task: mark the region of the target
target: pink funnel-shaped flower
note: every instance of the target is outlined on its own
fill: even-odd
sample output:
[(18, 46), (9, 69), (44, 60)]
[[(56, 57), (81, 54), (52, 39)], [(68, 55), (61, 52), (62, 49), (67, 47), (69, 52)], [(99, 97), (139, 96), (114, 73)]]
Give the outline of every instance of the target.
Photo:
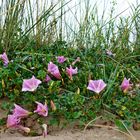
[(72, 75), (74, 75), (78, 73), (77, 70), (78, 72), (77, 66), (74, 70), (70, 64), (70, 67), (68, 68), (66, 68), (66, 72), (72, 81)]
[(18, 105), (16, 104), (14, 104), (15, 107), (13, 111), (13, 115), (19, 118), (23, 118), (28, 116), (30, 113), (30, 112), (24, 109)]
[(126, 92), (130, 89), (131, 89), (132, 84), (130, 84), (130, 79), (127, 80), (125, 77), (123, 81), (122, 80), (121, 89), (124, 91), (122, 92)]
[(48, 114), (48, 108), (46, 104), (44, 106), (42, 103), (36, 102), (37, 106), (37, 108), (34, 112), (34, 113), (38, 113), (38, 114), (46, 117)]
[(58, 56), (57, 59), (58, 63), (64, 63), (67, 59), (63, 56)]
[(46, 75), (45, 82), (48, 82), (52, 80), (49, 75)]
[(0, 60), (1, 58), (4, 64), (4, 66), (7, 66), (9, 62), (8, 58), (6, 53), (4, 51), (4, 53), (0, 55)]
[(40, 83), (41, 85), (41, 81), (37, 79), (36, 79), (33, 75), (31, 79), (27, 79), (23, 80), (22, 91), (31, 91), (32, 92), (36, 90), (39, 85)]
[(88, 89), (95, 92), (95, 93), (99, 94), (106, 86), (106, 85), (103, 80), (99, 79), (101, 80), (91, 80), (90, 79), (89, 84), (87, 88)]
[(12, 115), (8, 115), (7, 122), (7, 128), (17, 128), (22, 130), (27, 133), (31, 132), (29, 131), (31, 130), (27, 127), (25, 127), (21, 125), (19, 125), (20, 121), (20, 118), (16, 117), (18, 116)]
[(48, 64), (48, 72), (50, 72), (55, 78), (60, 79), (61, 79), (61, 75), (59, 71), (58, 66), (56, 65), (51, 62)]
[(12, 115), (8, 115), (7, 122), (7, 128), (13, 127), (17, 127), (17, 126), (20, 122), (20, 118), (16, 117), (18, 116)]

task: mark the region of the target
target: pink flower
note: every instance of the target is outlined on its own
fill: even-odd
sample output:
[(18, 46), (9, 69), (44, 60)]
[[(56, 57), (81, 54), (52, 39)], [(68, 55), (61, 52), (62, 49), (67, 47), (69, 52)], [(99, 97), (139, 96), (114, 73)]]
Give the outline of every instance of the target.
[(67, 59), (63, 56), (58, 56), (57, 59), (58, 63), (64, 63)]
[(47, 125), (45, 124), (42, 125), (43, 129), (43, 133), (44, 139), (48, 134), (47, 129)]
[(22, 126), (23, 125), (18, 125), (16, 128), (20, 129), (27, 133), (31, 132), (30, 131), (30, 128)]
[(95, 93), (99, 94), (106, 86), (106, 85), (103, 80), (99, 79), (101, 80), (91, 80), (90, 79), (89, 84), (87, 88), (88, 89), (95, 92)]
[(31, 91), (32, 92), (36, 90), (39, 85), (40, 83), (41, 85), (41, 81), (37, 79), (36, 79), (33, 75), (31, 79), (27, 79), (23, 80), (22, 91)]
[(30, 112), (24, 109), (18, 105), (16, 104), (14, 104), (15, 107), (13, 111), (13, 115), (19, 118), (23, 118), (28, 116), (30, 113)]
[(0, 60), (1, 58), (4, 64), (4, 66), (7, 66), (9, 62), (8, 58), (6, 53), (4, 51), (4, 53), (0, 55)]
[(66, 72), (72, 81), (72, 75), (74, 75), (78, 73), (77, 71), (77, 69), (78, 71), (77, 66), (74, 70), (70, 64), (70, 68), (66, 68)]
[(20, 118), (16, 117), (18, 116), (12, 115), (8, 115), (7, 122), (7, 128), (13, 127), (17, 127), (17, 126), (20, 122)]
[(13, 115), (8, 115), (7, 122), (7, 128), (17, 128), (22, 130), (27, 133), (31, 132), (30, 131), (30, 130), (28, 127), (24, 127), (18, 123), (20, 123), (20, 119), (17, 115), (16, 117), (13, 113)]
[(124, 93), (128, 91), (130, 89), (131, 89), (132, 84), (130, 84), (130, 79), (127, 80), (125, 77), (124, 80), (122, 82), (121, 86), (120, 86)]
[(52, 80), (49, 75), (46, 75), (45, 82), (48, 82)]
[(38, 113), (40, 115), (44, 116), (48, 116), (48, 108), (46, 104), (44, 106), (42, 103), (36, 102), (37, 106), (37, 108), (34, 112), (34, 113)]
[(17, 128), (22, 130), (27, 133), (31, 132), (29, 131), (31, 130), (27, 127), (23, 127), (22, 125), (19, 125), (20, 121), (20, 118), (16, 117), (18, 116), (12, 115), (8, 115), (7, 122), (7, 128)]
[(71, 65), (74, 65), (78, 62), (80, 62), (80, 57), (77, 57), (75, 61), (71, 63), (73, 64)]
[(51, 62), (48, 64), (48, 72), (50, 72), (55, 78), (60, 79), (61, 79), (61, 75), (59, 71), (58, 66), (56, 65)]

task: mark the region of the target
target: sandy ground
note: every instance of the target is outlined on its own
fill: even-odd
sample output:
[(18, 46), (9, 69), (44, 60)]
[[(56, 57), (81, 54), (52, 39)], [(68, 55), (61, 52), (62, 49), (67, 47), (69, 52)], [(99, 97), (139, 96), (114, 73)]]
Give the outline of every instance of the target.
[(56, 131), (52, 133), (48, 134), (48, 135), (45, 139), (43, 136), (35, 137), (26, 137), (21, 135), (21, 134), (10, 131), (5, 132), (0, 134), (0, 140), (45, 140), (43, 139), (50, 140), (140, 140), (140, 131), (131, 131), (135, 138), (136, 139), (133, 139), (129, 137), (124, 135), (119, 132), (112, 130), (110, 130), (106, 128), (93, 128), (91, 129), (87, 129), (84, 134), (82, 131), (78, 130), (71, 130), (65, 129), (60, 131)]
[[(3, 128), (1, 125), (0, 130), (0, 140), (45, 140), (43, 139), (50, 140), (140, 140), (140, 131), (136, 131), (132, 130), (131, 132), (135, 138), (133, 139), (117, 131), (106, 128), (101, 128), (93, 127), (89, 129), (86, 129), (86, 131), (83, 131), (79, 129), (71, 128), (66, 128), (61, 130), (59, 129), (54, 129), (54, 130), (49, 132), (47, 137), (45, 138), (42, 136), (34, 137), (30, 137), (24, 136), (16, 131), (14, 130), (6, 130), (4, 133)], [(6, 118), (7, 114), (6, 112), (0, 109), (0, 119), (2, 118)]]

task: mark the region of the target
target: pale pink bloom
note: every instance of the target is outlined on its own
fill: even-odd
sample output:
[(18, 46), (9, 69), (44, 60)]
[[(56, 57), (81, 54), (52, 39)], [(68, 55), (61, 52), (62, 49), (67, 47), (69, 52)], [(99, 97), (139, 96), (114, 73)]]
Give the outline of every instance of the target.
[(103, 80), (99, 79), (101, 80), (91, 80), (90, 79), (89, 84), (87, 88), (88, 89), (95, 92), (95, 93), (99, 94), (106, 86), (106, 85)]
[(51, 99), (50, 104), (53, 111), (56, 111), (56, 107), (53, 101)]
[(16, 127), (20, 122), (20, 118), (16, 117), (18, 116), (12, 115), (8, 115), (7, 122), (7, 128), (14, 127)]
[(47, 125), (45, 124), (42, 125), (43, 129), (43, 133), (44, 139), (48, 134), (47, 129)]
[(66, 72), (72, 81), (72, 76), (78, 73), (77, 70), (78, 72), (77, 66), (74, 70), (70, 64), (70, 67), (68, 68), (66, 68)]
[(113, 56), (114, 58), (115, 54), (112, 53), (112, 51), (107, 49), (106, 52), (107, 55), (109, 56)]
[(40, 115), (44, 116), (48, 116), (48, 108), (46, 104), (44, 106), (42, 103), (36, 102), (37, 106), (37, 108), (34, 112), (34, 113), (38, 113)]
[(48, 82), (52, 80), (49, 75), (46, 75), (45, 82)]
[(23, 125), (18, 125), (16, 128), (20, 129), (27, 133), (31, 132), (30, 131), (30, 128), (22, 126)]
[(9, 62), (8, 58), (6, 53), (4, 51), (4, 53), (0, 55), (0, 60), (1, 58), (4, 64), (4, 66), (7, 66)]
[(51, 62), (48, 64), (48, 72), (50, 72), (55, 78), (60, 79), (61, 79), (61, 75), (57, 65), (56, 65)]
[(18, 116), (12, 115), (8, 115), (7, 122), (7, 128), (17, 128), (22, 130), (27, 133), (31, 132), (29, 131), (31, 130), (27, 127), (23, 127), (22, 125), (19, 125), (20, 121), (20, 118), (16, 117)]
[(13, 115), (19, 118), (23, 118), (28, 116), (30, 113), (30, 112), (24, 109), (18, 105), (16, 104), (14, 104), (15, 107), (13, 111)]
[(64, 63), (67, 59), (63, 56), (58, 56), (57, 59), (58, 63)]
[(80, 62), (80, 57), (77, 57), (75, 61), (71, 63), (73, 64), (71, 65), (74, 65), (78, 62)]
[(124, 93), (125, 92), (127, 92), (130, 88), (131, 90), (132, 84), (130, 84), (130, 79), (127, 79), (125, 77), (121, 84), (121, 86), (120, 86)]
[(36, 79), (33, 75), (31, 79), (27, 79), (23, 80), (22, 91), (31, 91), (32, 92), (36, 90), (39, 85), (40, 83), (41, 85), (41, 81), (38, 79)]

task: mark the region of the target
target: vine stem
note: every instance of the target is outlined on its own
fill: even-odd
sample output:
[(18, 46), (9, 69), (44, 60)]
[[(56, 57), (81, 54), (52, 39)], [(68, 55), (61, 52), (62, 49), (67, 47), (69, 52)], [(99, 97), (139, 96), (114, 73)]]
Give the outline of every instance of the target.
[[(91, 123), (101, 118), (103, 116), (100, 116), (92, 120), (86, 124), (83, 131), (83, 136), (84, 134), (83, 140), (85, 140), (85, 135), (84, 135), (86, 131), (86, 130), (88, 127), (89, 126), (98, 127), (103, 128), (107, 128), (112, 129), (121, 133), (128, 137), (128, 138), (132, 140), (136, 140), (136, 139), (132, 134), (131, 132), (130, 134), (130, 131), (127, 133), (118, 129), (119, 128), (111, 126), (96, 124), (92, 124), (91, 126)], [(128, 131), (127, 128), (126, 130)], [(128, 135), (128, 133), (129, 133), (129, 134)]]

